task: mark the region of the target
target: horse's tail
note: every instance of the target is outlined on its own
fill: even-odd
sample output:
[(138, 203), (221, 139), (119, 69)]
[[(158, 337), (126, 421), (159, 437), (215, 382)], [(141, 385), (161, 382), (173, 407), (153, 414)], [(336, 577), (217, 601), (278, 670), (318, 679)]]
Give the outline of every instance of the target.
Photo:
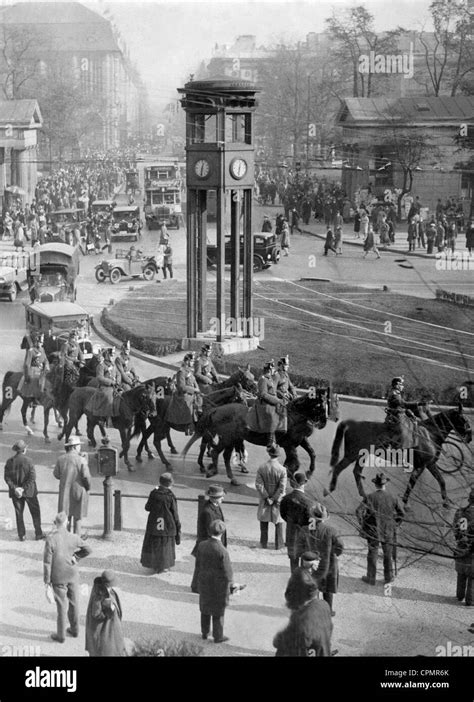
[(189, 440), (185, 446), (180, 455), (184, 457), (188, 454), (187, 453), (191, 447), (197, 440), (201, 438), (201, 436), (199, 433), (195, 432), (191, 438)]
[(343, 441), (346, 429), (346, 424), (344, 421), (340, 421), (337, 427), (336, 433), (331, 450), (330, 466), (333, 467), (338, 463), (339, 457), (339, 453), (342, 442)]

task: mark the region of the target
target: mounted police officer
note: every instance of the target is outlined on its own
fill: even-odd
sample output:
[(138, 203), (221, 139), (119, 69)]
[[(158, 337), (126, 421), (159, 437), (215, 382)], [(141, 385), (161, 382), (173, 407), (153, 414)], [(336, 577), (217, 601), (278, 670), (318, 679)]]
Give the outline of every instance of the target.
[(212, 348), (211, 344), (205, 344), (201, 349), (200, 354), (196, 360), (194, 366), (194, 375), (199, 387), (200, 391), (205, 393), (209, 392), (209, 386), (210, 386), (219, 382), (218, 374), (210, 357), (212, 352)]
[(280, 358), (277, 364), (278, 369), (275, 374), (274, 379), (276, 386), (276, 392), (277, 396), (283, 403), (279, 411), (279, 418), (278, 431), (287, 431), (287, 412), (286, 407), (287, 403), (297, 398), (297, 392), (289, 377), (289, 357), (287, 356)]
[(115, 416), (114, 403), (114, 399), (118, 393), (114, 392), (118, 384), (117, 371), (114, 361), (115, 349), (112, 347), (102, 350), (102, 360), (98, 365), (96, 371), (96, 391), (87, 404), (86, 410), (95, 416), (103, 418), (107, 418)]
[(130, 342), (127, 340), (122, 346), (119, 354), (115, 359), (115, 363), (118, 377), (118, 381), (121, 385), (123, 390), (128, 391), (138, 384), (140, 381), (134, 369), (130, 364)]
[(275, 367), (273, 360), (264, 364), (263, 373), (258, 382), (257, 396), (257, 400), (254, 407), (250, 410), (248, 421), (249, 429), (258, 433), (263, 433), (268, 435), (267, 447), (276, 444), (275, 435), (280, 419), (277, 409), (282, 403), (277, 396), (276, 385), (274, 378)]
[(201, 393), (192, 369), (194, 364), (195, 358), (194, 352), (188, 352), (184, 357), (181, 367), (177, 373), (175, 380), (176, 388), (166, 414), (166, 421), (172, 424), (184, 425), (188, 425), (186, 433), (189, 435), (193, 433), (194, 425), (202, 411), (202, 398)]
[(24, 363), (24, 370), (23, 383), (20, 383), (19, 389), (24, 397), (32, 398), (35, 400), (40, 400), (43, 394), (46, 374), (49, 372), (49, 364), (46, 355), (42, 346), (43, 335), (39, 334), (35, 334), (32, 338), (33, 346), (27, 350)]
[[(387, 427), (389, 439), (396, 449), (409, 449), (416, 446), (416, 420), (415, 416), (407, 404), (403, 396), (404, 386), (404, 378), (401, 376), (392, 379), (391, 388), (387, 396), (387, 401), (385, 425)], [(414, 469), (412, 465), (408, 463), (405, 468), (405, 472), (410, 472)]]
[(68, 362), (73, 363), (77, 366), (80, 366), (84, 364), (84, 359), (82, 351), (78, 341), (78, 331), (74, 329), (69, 332), (68, 340), (65, 341), (60, 350), (60, 355), (61, 363), (64, 364)]

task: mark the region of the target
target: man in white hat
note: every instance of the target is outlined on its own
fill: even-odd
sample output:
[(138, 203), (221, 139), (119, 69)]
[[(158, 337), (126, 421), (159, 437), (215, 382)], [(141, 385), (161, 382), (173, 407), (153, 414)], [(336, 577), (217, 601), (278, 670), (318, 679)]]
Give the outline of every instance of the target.
[(69, 439), (65, 444), (66, 453), (59, 458), (54, 469), (54, 477), (60, 481), (59, 489), (58, 512), (66, 512), (68, 516), (68, 527), (71, 531), (72, 521), (74, 519), (74, 532), (80, 536), (81, 532), (82, 519), (87, 516), (88, 500), (88, 495), (91, 485), (91, 477), (86, 457), (80, 450), (81, 446), (80, 439), (76, 436)]
[(27, 504), (31, 514), (37, 540), (44, 538), (41, 525), (41, 519), (35, 470), (33, 463), (26, 455), (27, 446), (23, 440), (19, 440), (12, 446), (15, 456), (9, 458), (5, 464), (4, 477), (9, 489), (9, 496), (12, 500), (14, 506), (18, 536), (20, 541), (25, 541), (26, 534), (23, 516), (25, 504)]

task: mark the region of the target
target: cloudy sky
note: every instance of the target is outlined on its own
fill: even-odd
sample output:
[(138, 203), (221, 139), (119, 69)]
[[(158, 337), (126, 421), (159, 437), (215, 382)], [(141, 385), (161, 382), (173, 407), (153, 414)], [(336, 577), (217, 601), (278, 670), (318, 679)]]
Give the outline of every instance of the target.
[[(255, 34), (258, 44), (266, 44), (283, 36), (287, 41), (304, 39), (309, 31), (321, 32), (324, 28), (324, 20), (335, 9), (362, 4), (343, 0), (302, 2), (298, 0), (287, 0), (283, 2), (230, 0), (178, 2), (174, 0), (157, 0), (142, 2), (111, 2), (94, 0), (86, 5), (101, 12), (108, 9), (130, 49), (131, 56), (135, 61), (150, 90), (150, 95), (154, 101), (165, 101), (176, 96), (175, 91), (202, 60), (209, 59), (215, 44), (232, 44), (236, 36), (243, 34)], [(375, 16), (377, 29), (382, 30), (402, 25), (408, 28), (418, 28), (422, 22), (427, 22), (430, 0), (371, 0), (363, 4)]]

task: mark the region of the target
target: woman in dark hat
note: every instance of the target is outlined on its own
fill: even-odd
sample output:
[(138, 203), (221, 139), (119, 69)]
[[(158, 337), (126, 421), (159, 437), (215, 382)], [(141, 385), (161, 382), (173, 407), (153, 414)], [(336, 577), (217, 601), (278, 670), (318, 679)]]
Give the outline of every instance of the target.
[(175, 565), (175, 544), (180, 545), (180, 535), (181, 529), (176, 498), (170, 488), (173, 484), (173, 478), (171, 473), (164, 473), (159, 478), (160, 485), (150, 493), (145, 509), (150, 513), (148, 518), (141, 556), (141, 563), (144, 567), (152, 569), (157, 573), (165, 572)]
[(100, 576), (95, 578), (93, 587), (90, 597), (86, 617), (86, 638), (85, 647), (91, 657), (114, 657), (126, 655), (124, 639), (122, 629), (122, 609), (118, 595), (114, 588), (116, 577), (113, 570), (105, 570)]

